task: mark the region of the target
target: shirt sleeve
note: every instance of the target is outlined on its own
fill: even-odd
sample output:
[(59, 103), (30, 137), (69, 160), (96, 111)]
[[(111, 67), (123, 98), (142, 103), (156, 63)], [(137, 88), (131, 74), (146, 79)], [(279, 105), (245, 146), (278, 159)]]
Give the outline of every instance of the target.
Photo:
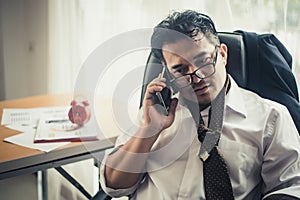
[(104, 174), (105, 170), (105, 162), (110, 151), (112, 154), (113, 152), (116, 148), (115, 149), (111, 149), (106, 152), (108, 153), (106, 153), (102, 163), (101, 162), (100, 171), (100, 183), (101, 187), (105, 193), (112, 197), (116, 197), (117, 198), (119, 197), (132, 195), (136, 190), (138, 186), (144, 177), (145, 176), (140, 176), (139, 180), (137, 182), (134, 186), (128, 188), (122, 189), (114, 189), (107, 186), (105, 176)]
[(263, 189), (264, 199), (271, 195), (280, 194), (284, 194), (293, 196), (300, 197), (300, 139), (299, 134), (288, 111), (285, 107), (279, 107), (279, 109), (272, 109), (267, 122), (265, 130), (264, 149), (264, 159), (262, 165), (262, 177), (264, 182)]
[[(119, 147), (123, 145), (131, 138), (130, 134), (132, 134), (137, 131), (138, 126), (133, 126), (129, 131), (128, 129), (127, 134), (123, 134), (119, 136), (118, 137), (116, 141), (115, 146), (114, 148), (108, 149), (105, 152), (105, 154), (103, 159), (101, 163), (100, 170), (100, 183), (101, 187), (105, 193), (112, 197), (117, 197), (128, 196), (134, 193), (141, 181), (143, 180), (144, 176), (141, 176), (140, 178), (135, 185), (129, 188), (123, 189), (114, 189), (107, 186), (105, 176), (105, 165), (107, 157), (111, 154), (118, 150)], [(139, 115), (137, 121), (137, 123), (141, 123), (141, 112), (140, 110)]]

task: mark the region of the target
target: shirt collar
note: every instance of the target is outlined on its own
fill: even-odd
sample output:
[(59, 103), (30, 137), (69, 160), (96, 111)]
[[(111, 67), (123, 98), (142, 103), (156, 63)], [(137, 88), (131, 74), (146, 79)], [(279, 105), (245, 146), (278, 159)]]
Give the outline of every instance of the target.
[(243, 95), (241, 94), (239, 86), (237, 84), (231, 76), (229, 75), (230, 80), (231, 82), (231, 86), (227, 94), (225, 99), (226, 107), (227, 107), (236, 112), (242, 115), (246, 118), (247, 117), (247, 113), (246, 108), (244, 102)]

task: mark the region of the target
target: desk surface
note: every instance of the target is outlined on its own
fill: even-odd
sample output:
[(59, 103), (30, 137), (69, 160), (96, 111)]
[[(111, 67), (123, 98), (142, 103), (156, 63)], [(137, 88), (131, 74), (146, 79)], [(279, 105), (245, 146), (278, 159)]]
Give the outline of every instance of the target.
[[(0, 179), (8, 178), (10, 177), (27, 173), (32, 173), (44, 169), (60, 166), (60, 165), (78, 161), (84, 159), (90, 158), (94, 156), (99, 152), (101, 152), (105, 149), (112, 147), (116, 137), (95, 141), (83, 142), (73, 142), (65, 146), (59, 148), (47, 153), (41, 151), (20, 146), (2, 141), (6, 138), (19, 133), (18, 131), (12, 130), (0, 125)], [(59, 106), (68, 105), (72, 99), (72, 95), (60, 94), (62, 95), (49, 95), (37, 96), (0, 102), (0, 119), (2, 116), (3, 108), (27, 108), (51, 106)]]

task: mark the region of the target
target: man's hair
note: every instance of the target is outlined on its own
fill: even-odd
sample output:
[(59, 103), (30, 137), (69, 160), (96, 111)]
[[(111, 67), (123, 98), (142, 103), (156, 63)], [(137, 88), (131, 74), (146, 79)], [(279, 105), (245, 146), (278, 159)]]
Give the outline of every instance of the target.
[[(189, 36), (188, 37), (195, 39), (200, 33), (207, 38), (210, 43), (217, 45), (221, 44), (220, 43), (215, 26), (213, 22), (210, 17), (204, 14), (191, 10), (187, 10), (183, 12), (174, 12), (172, 13), (155, 27), (151, 39), (152, 52), (153, 52), (155, 56), (163, 62), (164, 60), (162, 54), (162, 47), (164, 44), (173, 43), (179, 40), (182, 36), (180, 38), (179, 33)], [(176, 31), (179, 32), (177, 35)]]

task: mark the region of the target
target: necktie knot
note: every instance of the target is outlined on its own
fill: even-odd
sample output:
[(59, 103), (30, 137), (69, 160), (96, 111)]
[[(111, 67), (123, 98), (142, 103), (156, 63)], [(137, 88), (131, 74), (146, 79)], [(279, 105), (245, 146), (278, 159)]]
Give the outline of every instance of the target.
[(206, 133), (208, 130), (208, 129), (204, 124), (200, 124), (198, 127), (197, 133), (198, 135), (198, 140), (202, 143), (203, 142), (206, 135)]

